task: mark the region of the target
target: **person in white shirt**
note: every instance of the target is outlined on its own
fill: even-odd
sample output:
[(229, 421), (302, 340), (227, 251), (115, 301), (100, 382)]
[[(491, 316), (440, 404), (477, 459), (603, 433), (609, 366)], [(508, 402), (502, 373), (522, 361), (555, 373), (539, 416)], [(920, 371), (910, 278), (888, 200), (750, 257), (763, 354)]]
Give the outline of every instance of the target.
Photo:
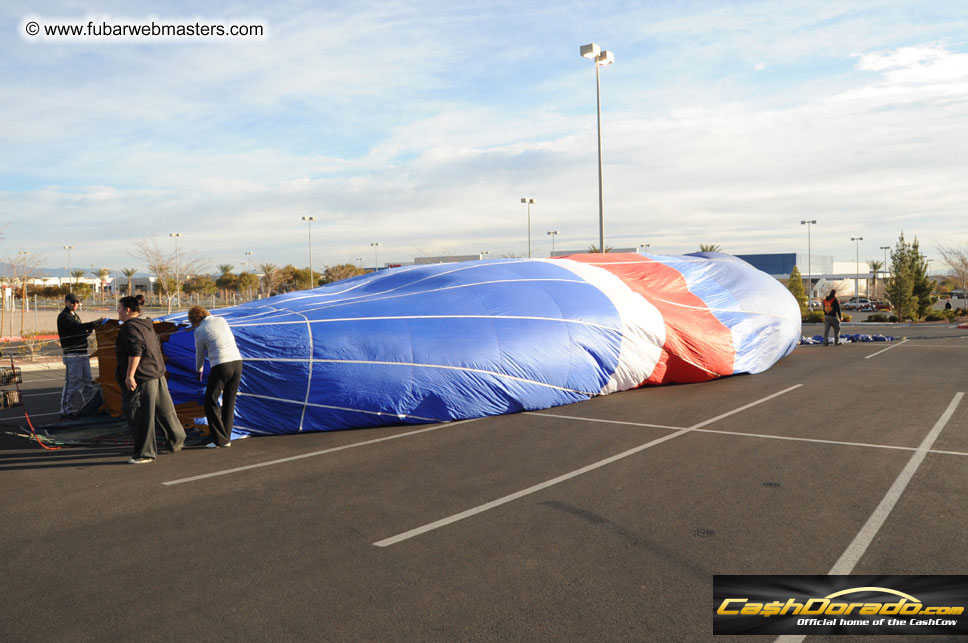
[[(229, 447), (234, 420), (235, 401), (242, 374), (242, 358), (229, 325), (223, 318), (213, 316), (204, 307), (196, 306), (189, 309), (188, 318), (195, 332), (196, 368), (200, 382), (203, 377), (203, 368), (206, 354), (211, 367), (204, 400), (204, 407), (212, 441), (206, 446), (213, 447)], [(223, 404), (218, 404), (221, 395)]]

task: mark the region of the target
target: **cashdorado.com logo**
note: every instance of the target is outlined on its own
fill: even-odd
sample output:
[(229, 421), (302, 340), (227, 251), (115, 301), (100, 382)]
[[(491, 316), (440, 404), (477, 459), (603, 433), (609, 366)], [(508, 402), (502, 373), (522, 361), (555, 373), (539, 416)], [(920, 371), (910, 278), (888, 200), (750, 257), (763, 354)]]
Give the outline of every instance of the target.
[(968, 634), (968, 618), (965, 613), (968, 602), (968, 576), (714, 576), (714, 634)]

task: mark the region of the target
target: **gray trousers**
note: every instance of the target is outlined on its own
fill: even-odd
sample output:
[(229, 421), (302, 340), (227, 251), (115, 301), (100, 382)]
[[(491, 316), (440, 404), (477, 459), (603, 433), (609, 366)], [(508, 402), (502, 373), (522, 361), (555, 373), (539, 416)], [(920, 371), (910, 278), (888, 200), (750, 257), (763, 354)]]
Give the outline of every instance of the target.
[(156, 435), (156, 426), (160, 426), (165, 436), (167, 445), (170, 449), (179, 448), (184, 442), (186, 435), (177, 417), (165, 378), (163, 377), (138, 384), (137, 388), (134, 392), (123, 388), (122, 399), (122, 410), (134, 442), (133, 458), (157, 458)]
[(828, 345), (828, 338), (831, 327), (834, 331), (834, 343), (839, 345), (840, 329), (840, 320), (834, 315), (824, 315), (824, 326), (823, 345)]
[(79, 412), (84, 406), (97, 392), (97, 385), (93, 382), (89, 356), (85, 353), (65, 353), (62, 358), (65, 368), (65, 381), (61, 399), (60, 412), (63, 416)]

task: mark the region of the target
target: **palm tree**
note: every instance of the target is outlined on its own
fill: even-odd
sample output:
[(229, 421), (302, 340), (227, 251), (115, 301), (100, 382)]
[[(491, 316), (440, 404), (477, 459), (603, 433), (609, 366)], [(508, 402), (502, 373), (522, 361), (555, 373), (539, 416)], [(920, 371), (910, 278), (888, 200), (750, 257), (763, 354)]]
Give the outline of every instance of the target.
[[(599, 253), (602, 251), (598, 247), (593, 244), (589, 246), (588, 253)], [(605, 246), (604, 252), (607, 253), (612, 251), (612, 246)]]
[(220, 290), (220, 294), (223, 301), (227, 300), (227, 294), (228, 286), (231, 282), (232, 277), (233, 264), (218, 264), (217, 268), (219, 275), (216, 280), (216, 284)]
[(126, 295), (130, 296), (132, 293), (132, 279), (138, 270), (134, 268), (124, 268), (120, 271), (127, 279), (127, 290)]
[(266, 297), (271, 296), (276, 287), (279, 275), (278, 269), (276, 265), (271, 263), (263, 263), (256, 267), (263, 273), (263, 285), (266, 292)]
[(878, 272), (884, 269), (884, 265), (883, 261), (877, 260), (868, 260), (867, 263), (868, 267), (872, 274), (872, 293), (871, 298), (877, 298), (877, 276)]
[(700, 243), (699, 250), (701, 252), (720, 252), (722, 247), (718, 244), (708, 244)]
[(82, 269), (75, 269), (71, 271), (71, 275), (75, 284), (84, 277), (86, 271)]
[(96, 271), (91, 271), (92, 275), (98, 278), (100, 284), (101, 302), (103, 305), (104, 301), (104, 286), (107, 279), (110, 275), (110, 269), (104, 268), (100, 268)]

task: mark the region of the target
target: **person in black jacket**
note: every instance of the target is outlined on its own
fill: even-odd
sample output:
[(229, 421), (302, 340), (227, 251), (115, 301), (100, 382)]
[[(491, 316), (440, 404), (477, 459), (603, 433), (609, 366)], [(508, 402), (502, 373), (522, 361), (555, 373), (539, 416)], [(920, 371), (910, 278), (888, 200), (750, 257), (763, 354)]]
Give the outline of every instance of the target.
[(75, 293), (68, 293), (65, 297), (65, 307), (57, 317), (57, 328), (62, 350), (65, 369), (65, 381), (61, 398), (60, 413), (62, 417), (74, 417), (97, 392), (97, 385), (93, 382), (88, 351), (88, 337), (97, 325), (104, 321), (103, 317), (94, 322), (83, 323), (77, 312), (81, 304)]
[(157, 455), (156, 438), (156, 425), (160, 425), (165, 435), (167, 444), (173, 453), (182, 449), (186, 435), (178, 419), (167, 385), (164, 360), (159, 341), (150, 318), (141, 316), (141, 306), (145, 300), (142, 295), (122, 297), (119, 301), (117, 309), (122, 326), (117, 339), (116, 350), (117, 363), (116, 378), (122, 390), (122, 410), (134, 441), (134, 451), (129, 463), (134, 464), (153, 462)]

